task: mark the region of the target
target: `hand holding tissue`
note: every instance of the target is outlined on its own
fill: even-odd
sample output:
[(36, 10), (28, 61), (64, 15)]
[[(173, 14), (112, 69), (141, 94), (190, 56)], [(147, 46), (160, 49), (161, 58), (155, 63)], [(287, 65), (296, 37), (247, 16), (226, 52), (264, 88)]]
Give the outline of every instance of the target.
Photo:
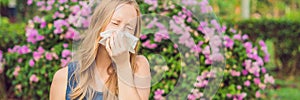
[(98, 42), (101, 44), (105, 46), (106, 46), (106, 42), (108, 39), (108, 38), (112, 37), (114, 32), (115, 32), (115, 35), (119, 35), (122, 39), (123, 37), (124, 42), (123, 40), (122, 42), (127, 44), (125, 45), (129, 47), (126, 47), (127, 50), (132, 53), (135, 53), (135, 50), (134, 49), (137, 44), (138, 40), (139, 39), (130, 33), (129, 32), (125, 32), (117, 30), (106, 30), (108, 31), (101, 32), (100, 35), (103, 38)]

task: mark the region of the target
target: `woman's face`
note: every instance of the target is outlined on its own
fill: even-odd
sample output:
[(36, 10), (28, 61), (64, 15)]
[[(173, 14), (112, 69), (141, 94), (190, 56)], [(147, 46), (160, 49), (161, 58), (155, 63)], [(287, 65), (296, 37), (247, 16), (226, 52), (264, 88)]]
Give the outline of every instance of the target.
[(135, 29), (136, 25), (137, 17), (137, 12), (133, 5), (127, 4), (122, 4), (118, 6), (117, 7), (113, 15), (111, 20), (105, 29), (105, 31), (108, 30), (114, 29), (118, 29), (122, 31), (126, 31), (132, 34), (134, 34)]

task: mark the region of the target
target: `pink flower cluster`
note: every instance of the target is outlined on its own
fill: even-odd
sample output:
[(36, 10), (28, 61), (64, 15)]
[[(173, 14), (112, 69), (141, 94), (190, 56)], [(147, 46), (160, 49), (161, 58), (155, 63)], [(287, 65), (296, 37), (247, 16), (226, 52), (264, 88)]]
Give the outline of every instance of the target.
[(164, 98), (162, 95), (164, 94), (164, 90), (158, 89), (157, 89), (154, 94), (154, 99), (157, 100), (163, 100)]
[(30, 42), (34, 44), (39, 41), (41, 41), (45, 39), (46, 38), (42, 35), (40, 35), (36, 29), (31, 28), (27, 27), (29, 28), (26, 28), (26, 32), (27, 42)]
[(11, 53), (25, 54), (27, 54), (31, 52), (31, 49), (27, 46), (26, 45), (20, 46), (17, 45), (12, 48), (8, 48), (8, 52)]
[(243, 92), (239, 94), (233, 94), (235, 95), (231, 94), (228, 93), (228, 94), (225, 95), (229, 98), (232, 98), (234, 100), (243, 100), (247, 95), (247, 93)]
[(194, 100), (198, 99), (204, 95), (201, 91), (200, 93), (198, 89), (192, 89), (192, 93), (188, 95), (187, 99), (190, 100)]
[(144, 0), (144, 2), (152, 6), (147, 9), (150, 11), (151, 11), (155, 10), (158, 6), (158, 0)]

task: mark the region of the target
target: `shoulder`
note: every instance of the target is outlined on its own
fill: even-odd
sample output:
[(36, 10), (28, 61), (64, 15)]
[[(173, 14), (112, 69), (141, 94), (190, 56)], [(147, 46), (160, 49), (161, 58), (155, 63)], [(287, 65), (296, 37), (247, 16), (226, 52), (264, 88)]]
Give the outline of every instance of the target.
[(137, 55), (136, 58), (136, 62), (138, 69), (137, 67), (137, 71), (136, 74), (145, 75), (146, 76), (147, 74), (147, 77), (150, 73), (150, 66), (148, 61), (146, 57), (142, 55)]
[(53, 77), (51, 86), (50, 91), (50, 100), (64, 99), (65, 97), (66, 91), (65, 91), (67, 86), (68, 70), (68, 66), (65, 67), (60, 69), (56, 72), (55, 73)]

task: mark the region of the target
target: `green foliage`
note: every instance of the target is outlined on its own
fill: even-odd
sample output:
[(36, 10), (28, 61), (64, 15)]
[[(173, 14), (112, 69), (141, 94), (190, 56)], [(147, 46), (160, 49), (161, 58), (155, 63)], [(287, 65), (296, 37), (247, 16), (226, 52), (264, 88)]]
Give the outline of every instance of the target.
[(24, 34), (25, 36), (25, 23), (10, 23), (8, 18), (4, 17), (0, 17), (0, 34), (1, 32), (0, 36), (1, 40), (0, 38), (0, 50), (6, 50), (3, 48), (9, 48), (14, 46), (14, 44), (19, 44), (23, 43), (25, 39)]
[(236, 23), (237, 27), (245, 34), (249, 34), (250, 38), (253, 40), (260, 39), (267, 40), (267, 39), (273, 42), (274, 48), (271, 50), (274, 50), (275, 55), (276, 65), (280, 69), (279, 71), (283, 73), (289, 73), (289, 75), (292, 75), (296, 73), (295, 71), (300, 69), (299, 62), (300, 61), (296, 61), (300, 58), (299, 52), (300, 54), (300, 46), (299, 42), (300, 34), (300, 22), (298, 21), (287, 20), (281, 19), (282, 20), (270, 19), (261, 19), (257, 20), (253, 19), (251, 20), (247, 20), (241, 21)]
[(9, 1), (10, 0), (0, 0), (0, 6), (1, 4), (4, 5), (8, 5)]

